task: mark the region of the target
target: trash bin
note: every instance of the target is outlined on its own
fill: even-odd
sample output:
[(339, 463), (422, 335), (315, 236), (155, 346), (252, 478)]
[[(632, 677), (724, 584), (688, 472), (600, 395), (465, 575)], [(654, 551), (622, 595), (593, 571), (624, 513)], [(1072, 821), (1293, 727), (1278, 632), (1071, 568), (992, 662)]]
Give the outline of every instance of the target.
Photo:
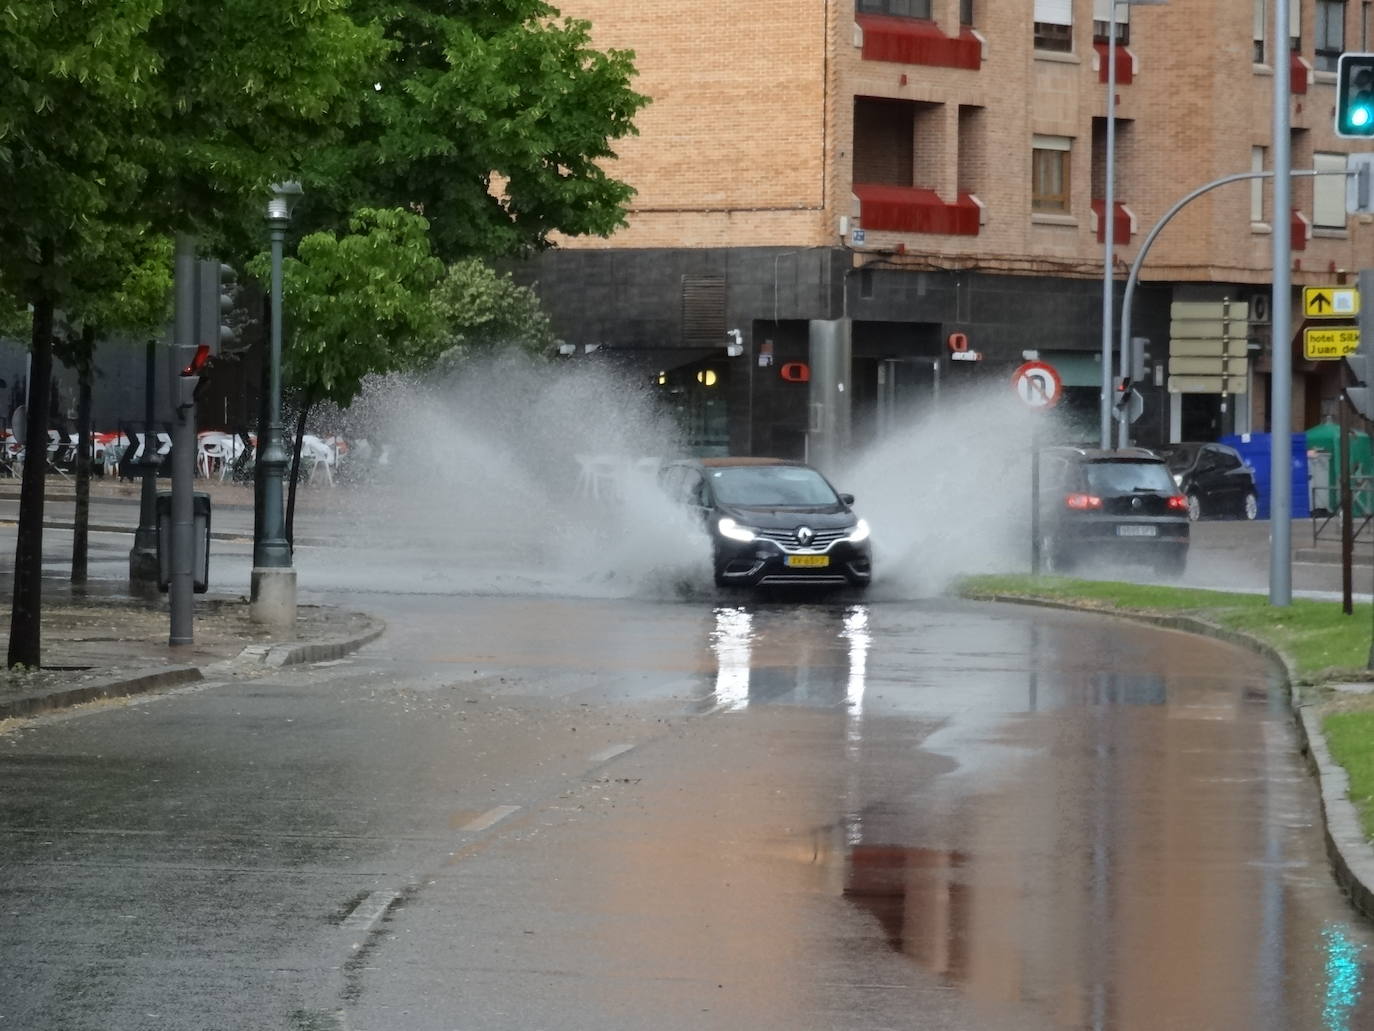
[[(1324, 423), (1306, 430), (1307, 445), (1328, 455), (1327, 496), (1319, 507), (1331, 514), (1339, 509), (1341, 445), (1339, 425), (1332, 423)], [(1361, 489), (1374, 471), (1374, 452), (1369, 435), (1362, 431), (1352, 431), (1350, 443), (1351, 476), (1354, 487), (1353, 502), (1353, 513), (1361, 517), (1368, 516), (1374, 510), (1367, 489)]]
[[(1260, 519), (1270, 519), (1271, 481), (1271, 461), (1272, 437), (1267, 432), (1223, 436), (1219, 442), (1237, 450), (1253, 470), (1258, 498)], [(1311, 512), (1308, 479), (1306, 433), (1290, 434), (1289, 459), (1291, 463), (1290, 516), (1294, 518), (1307, 518)], [(1278, 442), (1281, 449), (1283, 442), (1281, 435)]]
[[(193, 589), (196, 594), (208, 592), (208, 568), (211, 506), (209, 493), (193, 492)], [(162, 591), (168, 591), (170, 583), (172, 556), (172, 492), (162, 491), (156, 495), (157, 549), (159, 572), (159, 586)]]

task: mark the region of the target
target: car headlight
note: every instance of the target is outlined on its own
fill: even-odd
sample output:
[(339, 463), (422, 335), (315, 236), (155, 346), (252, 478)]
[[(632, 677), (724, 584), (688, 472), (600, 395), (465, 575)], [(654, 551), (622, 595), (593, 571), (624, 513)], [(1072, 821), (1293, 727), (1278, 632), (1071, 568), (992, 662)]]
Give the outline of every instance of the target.
[(860, 518), (847, 538), (848, 542), (855, 543), (862, 542), (868, 538), (870, 534), (870, 528), (865, 519)]
[(739, 525), (731, 517), (722, 517), (718, 523), (718, 529), (721, 535), (730, 539), (743, 542), (749, 542), (756, 539), (756, 534), (751, 529)]

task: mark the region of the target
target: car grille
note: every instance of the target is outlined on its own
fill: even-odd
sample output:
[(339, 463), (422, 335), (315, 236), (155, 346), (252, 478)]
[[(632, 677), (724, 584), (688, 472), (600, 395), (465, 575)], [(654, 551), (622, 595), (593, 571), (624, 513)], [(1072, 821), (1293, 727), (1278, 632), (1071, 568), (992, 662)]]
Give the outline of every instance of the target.
[(848, 536), (850, 530), (844, 528), (813, 530), (814, 538), (805, 546), (801, 545), (792, 529), (764, 529), (755, 531), (759, 536), (774, 541), (785, 549), (805, 548), (809, 550), (822, 550), (834, 543)]

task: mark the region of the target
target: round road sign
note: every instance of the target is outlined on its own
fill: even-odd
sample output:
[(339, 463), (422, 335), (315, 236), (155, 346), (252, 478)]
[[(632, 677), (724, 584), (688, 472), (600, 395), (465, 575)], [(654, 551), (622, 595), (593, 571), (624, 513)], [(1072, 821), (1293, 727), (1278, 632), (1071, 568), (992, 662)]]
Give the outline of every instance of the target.
[(1018, 395), (1025, 404), (1034, 409), (1047, 409), (1058, 403), (1062, 395), (1062, 381), (1057, 371), (1049, 364), (1038, 361), (1028, 361), (1019, 366), (1013, 374), (1013, 385)]

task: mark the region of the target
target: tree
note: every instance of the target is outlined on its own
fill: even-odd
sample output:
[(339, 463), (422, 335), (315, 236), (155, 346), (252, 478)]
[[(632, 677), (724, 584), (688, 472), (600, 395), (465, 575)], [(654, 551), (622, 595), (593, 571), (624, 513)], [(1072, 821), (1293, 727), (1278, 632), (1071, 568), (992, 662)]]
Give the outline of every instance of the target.
[(158, 334), (170, 318), (171, 286), (170, 264), (172, 249), (169, 238), (153, 235), (145, 228), (113, 227), (105, 234), (106, 246), (100, 254), (81, 263), (83, 273), (67, 290), (64, 302), (64, 323), (54, 341), (55, 355), (78, 375), (78, 442), (75, 478), (75, 510), (70, 582), (78, 584), (86, 582), (91, 460), (91, 406), (96, 345), (110, 333), (149, 336)]
[[(7, 89), (0, 92), (0, 288), (32, 308), (30, 390), (44, 398), (50, 388), (54, 319), (71, 277), (82, 270), (68, 259), (101, 253), (108, 229), (142, 226), (166, 235), (182, 229), (224, 239), (243, 239), (245, 199), (264, 191), (268, 183), (303, 166), (303, 155), (355, 119), (368, 71), (388, 47), (372, 24), (351, 20), (343, 0), (312, 0), (284, 5), (273, 0), (226, 0), (209, 6), (185, 0), (87, 0), (79, 4), (15, 3), (1, 10), (0, 63), (8, 70)], [(42, 528), (45, 461), (26, 462), (21, 494), (8, 664), (40, 664)], [(37, 405), (30, 414), (31, 438), (47, 439), (47, 407)]]
[(445, 336), (442, 360), (449, 364), (478, 353), (504, 348), (514, 347), (532, 354), (546, 353), (554, 341), (551, 321), (534, 291), (515, 282), (510, 275), (500, 273), (478, 259), (465, 259), (450, 266), (435, 292), (434, 303)]
[(622, 225), (633, 189), (607, 174), (603, 162), (614, 157), (612, 142), (634, 132), (633, 116), (648, 100), (630, 88), (634, 54), (621, 50), (597, 51), (591, 47), (588, 22), (557, 19), (557, 12), (541, 0), (503, 0), (499, 4), (445, 0), (357, 0), (356, 17), (378, 24), (391, 49), (378, 61), (358, 119), (337, 143), (314, 150), (305, 174), (319, 186), (307, 213), (321, 224), (343, 225), (355, 207), (407, 207), (428, 217), (434, 251), (447, 263), (472, 255), (505, 256), (547, 246), (551, 233), (605, 235)]

